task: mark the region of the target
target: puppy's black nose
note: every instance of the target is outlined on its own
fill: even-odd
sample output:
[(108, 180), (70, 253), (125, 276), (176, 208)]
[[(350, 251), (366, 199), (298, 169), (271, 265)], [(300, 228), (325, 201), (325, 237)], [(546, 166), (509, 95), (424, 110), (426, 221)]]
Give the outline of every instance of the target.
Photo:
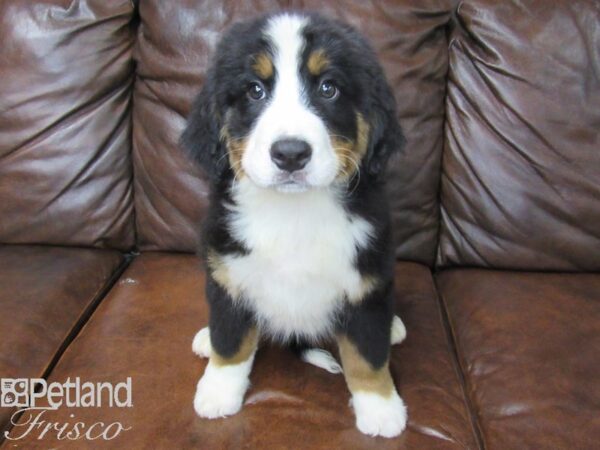
[(305, 167), (311, 157), (312, 151), (310, 146), (306, 141), (290, 138), (276, 141), (271, 147), (270, 152), (271, 158), (278, 168), (290, 172), (300, 170)]

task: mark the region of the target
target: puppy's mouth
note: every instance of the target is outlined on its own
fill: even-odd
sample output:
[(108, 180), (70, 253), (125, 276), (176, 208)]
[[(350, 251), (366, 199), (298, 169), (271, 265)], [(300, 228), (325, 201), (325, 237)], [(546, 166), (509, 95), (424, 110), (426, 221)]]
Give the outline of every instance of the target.
[(283, 193), (295, 193), (307, 191), (311, 187), (307, 180), (307, 175), (305, 171), (297, 171), (292, 173), (286, 172), (279, 172), (276, 176), (272, 187), (276, 190)]

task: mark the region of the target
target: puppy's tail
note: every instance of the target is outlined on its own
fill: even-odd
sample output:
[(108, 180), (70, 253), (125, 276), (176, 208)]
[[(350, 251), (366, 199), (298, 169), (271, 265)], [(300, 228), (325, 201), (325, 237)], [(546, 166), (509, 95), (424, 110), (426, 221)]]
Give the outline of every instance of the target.
[(290, 347), (294, 353), (298, 355), (302, 360), (310, 364), (325, 370), (331, 373), (335, 374), (343, 372), (342, 368), (333, 355), (329, 351), (312, 346), (307, 342), (299, 339), (295, 339), (290, 343)]
[[(335, 358), (332, 353), (324, 349), (316, 348), (308, 342), (298, 338), (291, 340), (289, 345), (293, 352), (297, 355), (304, 361), (310, 364), (323, 369), (333, 374), (342, 373), (343, 371), (342, 367)], [(406, 329), (403, 323), (396, 314), (393, 318), (391, 330), (391, 345), (397, 345), (404, 341), (406, 337)]]

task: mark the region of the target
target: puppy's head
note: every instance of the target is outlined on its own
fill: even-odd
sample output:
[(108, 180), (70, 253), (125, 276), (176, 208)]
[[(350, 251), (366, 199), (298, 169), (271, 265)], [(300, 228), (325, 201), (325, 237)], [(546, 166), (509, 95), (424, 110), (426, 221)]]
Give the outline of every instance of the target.
[(401, 146), (403, 139), (397, 120), (394, 98), (373, 51), (365, 40), (351, 27), (314, 15), (278, 14), (235, 25), (226, 33), (218, 46), (214, 63), (207, 73), (202, 91), (196, 99), (182, 139), (184, 146), (214, 179), (247, 177), (259, 186), (286, 192), (296, 192), (337, 183), (348, 183), (358, 171), (369, 178), (376, 177), (381, 173), (390, 154)]

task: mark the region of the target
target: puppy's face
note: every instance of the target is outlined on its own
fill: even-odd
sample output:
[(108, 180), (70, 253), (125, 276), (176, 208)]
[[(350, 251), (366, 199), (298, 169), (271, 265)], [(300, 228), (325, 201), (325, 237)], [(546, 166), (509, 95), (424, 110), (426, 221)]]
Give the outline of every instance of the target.
[[(368, 44), (351, 28), (318, 16), (277, 15), (238, 25), (225, 35), (217, 50), (216, 61), (207, 74), (204, 88), (197, 101), (184, 136), (184, 142), (196, 155), (215, 174), (221, 174), (224, 168), (235, 179), (246, 176), (259, 186), (286, 192), (297, 192), (338, 182), (348, 182), (354, 175), (367, 169), (378, 172), (389, 153), (400, 145), (401, 137), (395, 116), (395, 106), (391, 92)], [(207, 148), (196, 141), (203, 139), (210, 141), (211, 134), (216, 135), (215, 148)], [(385, 139), (388, 149), (382, 148), (384, 130), (390, 134)], [(381, 158), (373, 165), (377, 153)]]

